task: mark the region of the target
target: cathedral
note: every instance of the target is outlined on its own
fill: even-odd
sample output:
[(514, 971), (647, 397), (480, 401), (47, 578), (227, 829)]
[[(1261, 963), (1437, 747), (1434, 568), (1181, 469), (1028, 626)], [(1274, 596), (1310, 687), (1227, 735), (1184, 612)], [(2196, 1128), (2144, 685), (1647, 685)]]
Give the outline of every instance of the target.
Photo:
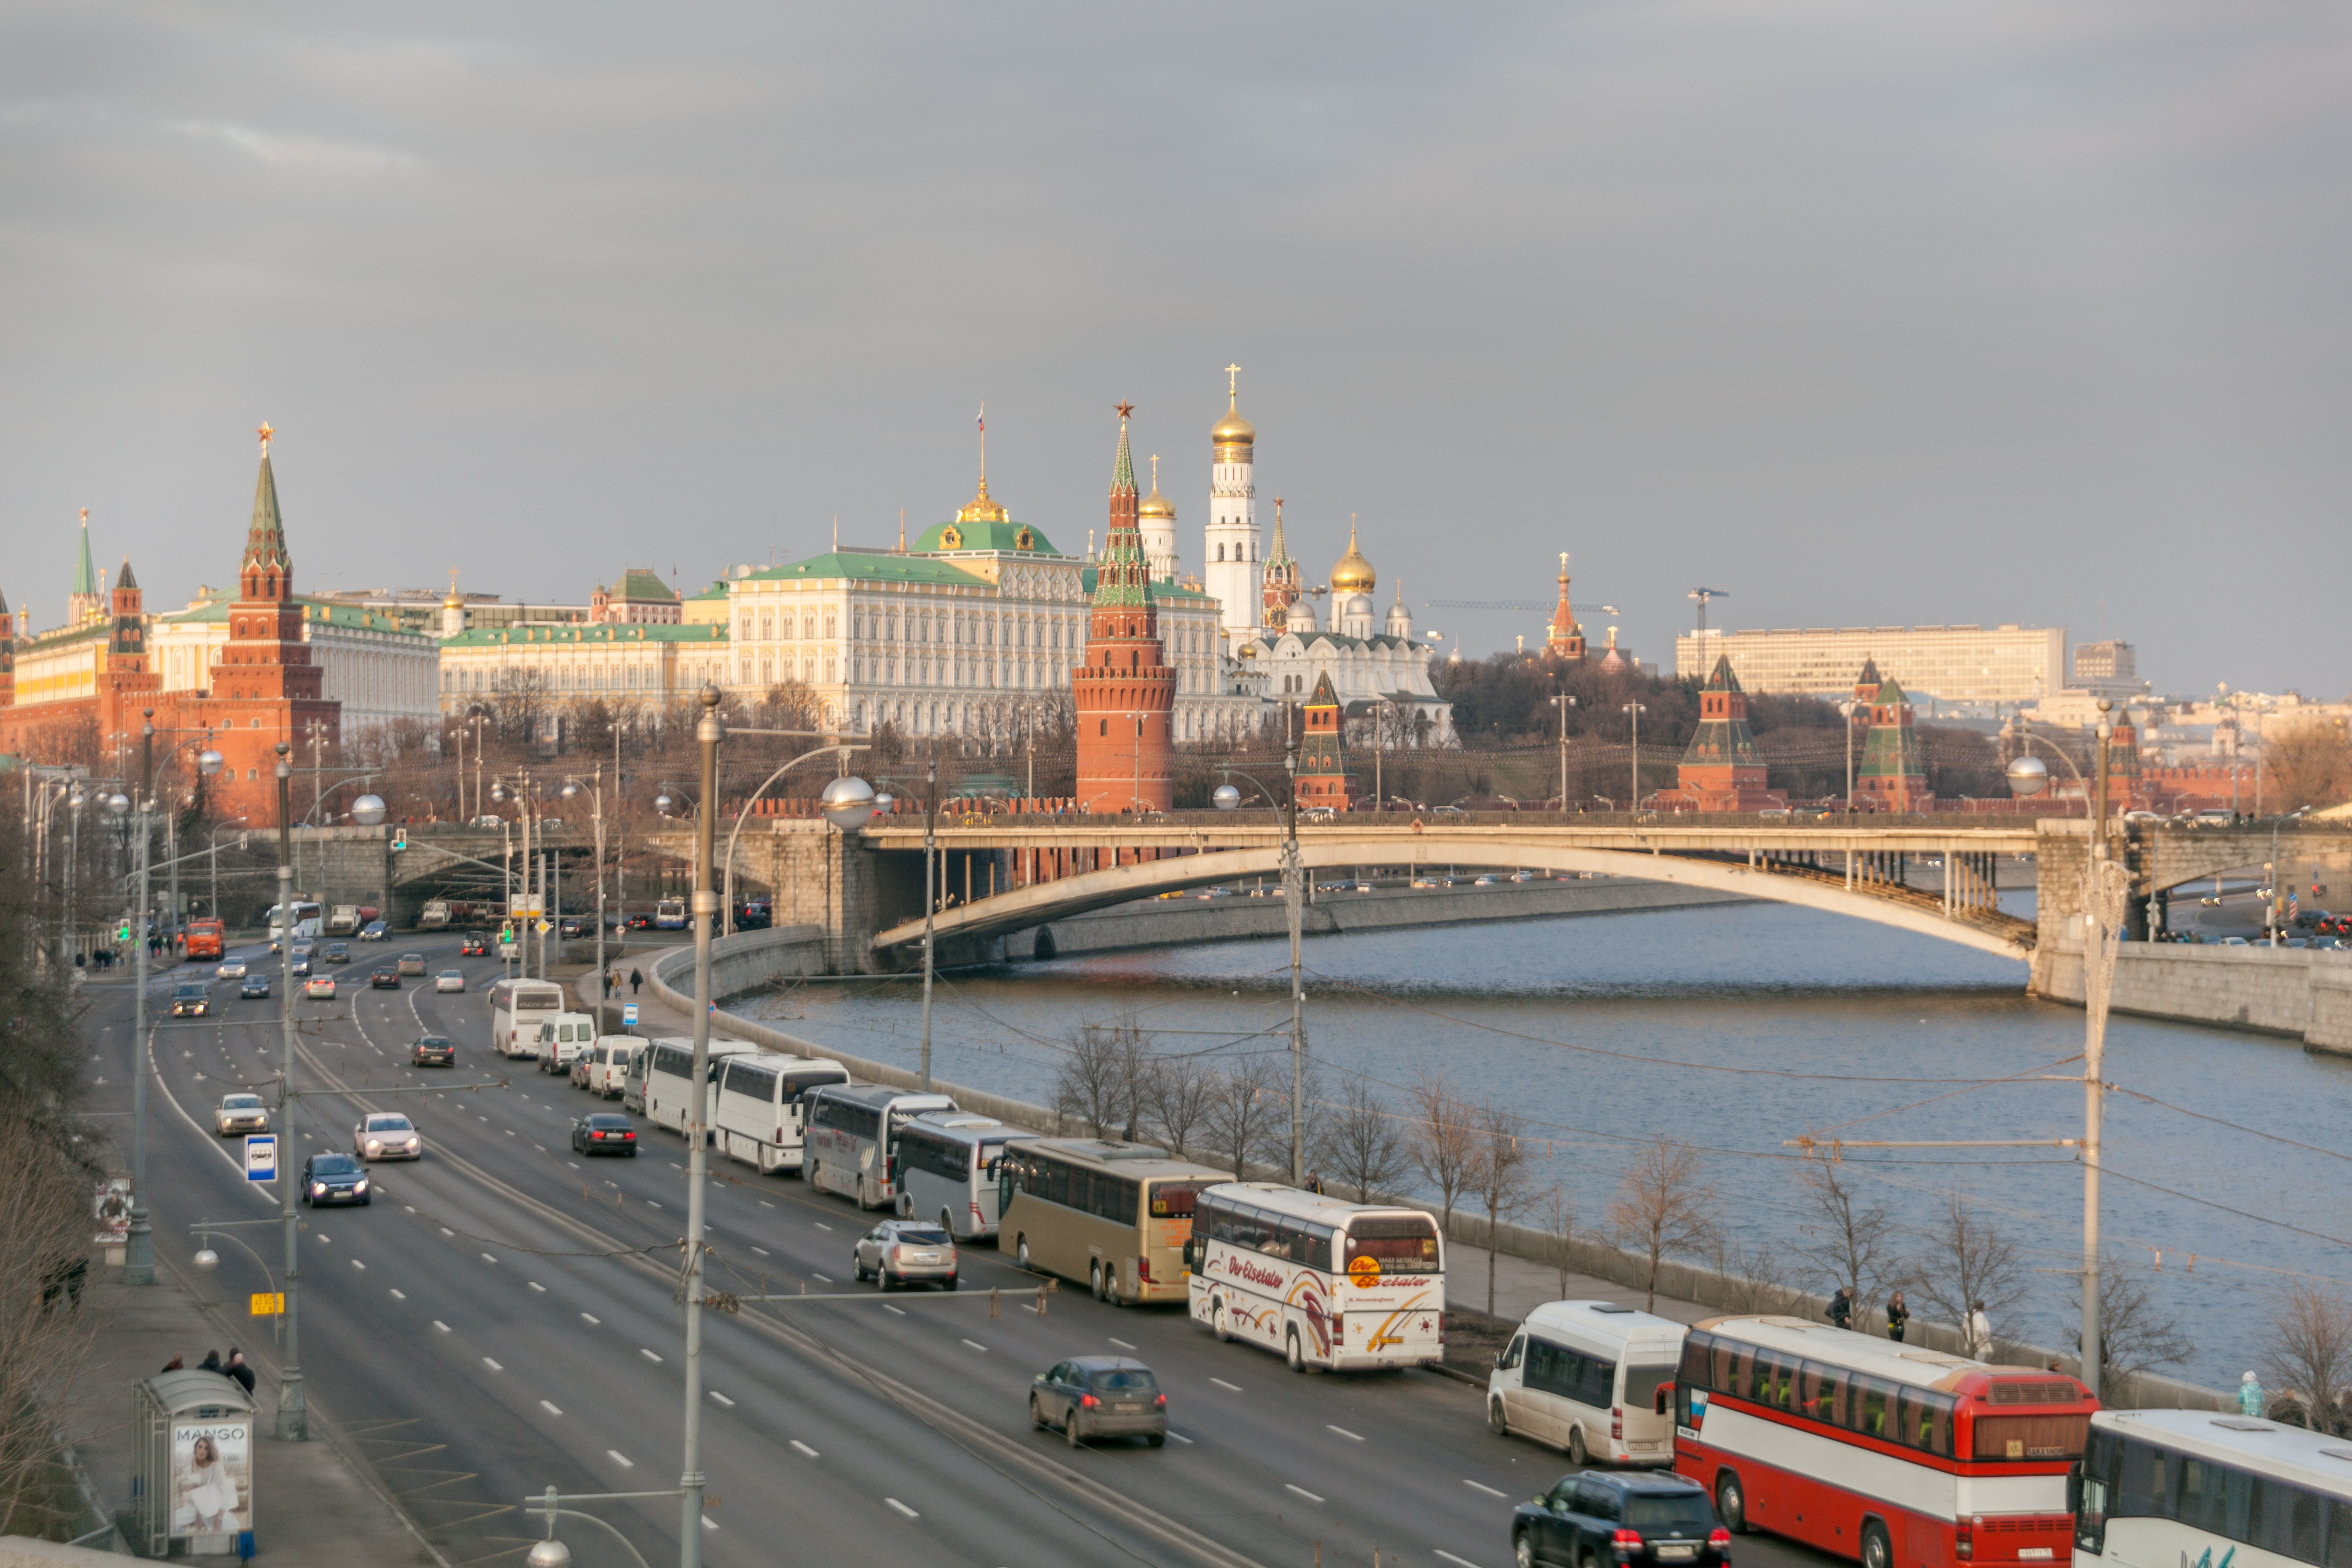
[[(1412, 615), (1399, 590), (1384, 616), (1376, 610), (1377, 576), (1351, 523), (1348, 550), (1332, 567), (1327, 585), (1319, 588), (1302, 588), (1278, 532), (1276, 546), (1279, 561), (1268, 563), (1269, 576), (1278, 563), (1287, 568), (1285, 597), (1295, 592), (1278, 620), (1243, 640), (1239, 650), (1275, 702), (1305, 704), (1326, 678), (1348, 721), (1376, 724), (1387, 744), (1446, 745), (1454, 742), (1451, 704), (1436, 694), (1428, 671), (1433, 649), (1413, 638)], [(1323, 594), (1331, 599), (1330, 627), (1320, 626), (1313, 600)], [(1263, 600), (1271, 622), (1276, 598), (1270, 581)]]

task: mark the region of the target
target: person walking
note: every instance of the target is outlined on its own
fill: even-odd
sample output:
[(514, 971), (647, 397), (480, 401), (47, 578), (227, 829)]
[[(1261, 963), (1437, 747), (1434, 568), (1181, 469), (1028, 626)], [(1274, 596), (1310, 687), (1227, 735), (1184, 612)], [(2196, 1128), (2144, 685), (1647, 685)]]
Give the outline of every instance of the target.
[(1898, 1289), (1893, 1293), (1886, 1305), (1887, 1335), (1891, 1341), (1899, 1343), (1904, 1342), (1907, 1326), (1908, 1311), (1904, 1293)]
[(1971, 1360), (1985, 1360), (1990, 1355), (1992, 1345), (1992, 1331), (1983, 1301), (1979, 1300), (1972, 1302), (1966, 1324), (1967, 1353)]
[(249, 1396), (254, 1393), (257, 1380), (255, 1372), (237, 1348), (232, 1346), (223, 1365), (223, 1371), (239, 1384)]
[(640, 970), (633, 967), (628, 977), (629, 984), (633, 997), (637, 994), (643, 984), (643, 977)]
[(1852, 1288), (1841, 1285), (1829, 1303), (1827, 1314), (1830, 1323), (1843, 1330), (1851, 1329), (1854, 1302), (1854, 1294)]
[(2238, 1392), (2238, 1399), (2242, 1415), (2252, 1418), (2263, 1417), (2266, 1403), (2266, 1394), (2254, 1372), (2249, 1369), (2243, 1373)]

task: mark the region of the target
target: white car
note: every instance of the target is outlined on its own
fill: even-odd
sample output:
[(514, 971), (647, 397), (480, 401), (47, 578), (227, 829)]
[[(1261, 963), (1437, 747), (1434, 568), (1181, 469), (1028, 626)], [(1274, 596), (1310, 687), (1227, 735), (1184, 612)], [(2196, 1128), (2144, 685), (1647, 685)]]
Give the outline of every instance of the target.
[(247, 973), (247, 966), (245, 961), (240, 959), (229, 959), (221, 963), (216, 969), (216, 977), (242, 979)]
[(248, 1092), (238, 1092), (224, 1096), (215, 1110), (215, 1133), (222, 1137), (251, 1133), (267, 1133), (269, 1130), (269, 1118), (264, 1102), (259, 1095)]
[(373, 1113), (363, 1118), (354, 1128), (353, 1152), (365, 1162), (383, 1159), (421, 1159), (421, 1138), (410, 1120), (401, 1113)]
[(447, 969), (436, 974), (435, 987), (436, 993), (464, 993), (467, 988), (467, 980), (463, 972), (457, 969)]

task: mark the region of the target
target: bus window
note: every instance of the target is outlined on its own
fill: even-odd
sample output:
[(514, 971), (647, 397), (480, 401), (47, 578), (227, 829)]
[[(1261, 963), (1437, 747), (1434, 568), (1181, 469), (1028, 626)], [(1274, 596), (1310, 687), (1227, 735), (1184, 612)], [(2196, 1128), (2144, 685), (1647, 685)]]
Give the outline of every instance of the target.
[(1895, 1400), (1895, 1386), (1883, 1379), (1857, 1374), (1850, 1380), (1847, 1405), (1850, 1429), (1865, 1436), (1884, 1439), (1890, 1437), (1890, 1418)]
[(1800, 1413), (1816, 1420), (1843, 1426), (1844, 1395), (1842, 1370), (1809, 1360), (1801, 1363), (1798, 1406)]
[(1358, 1257), (1368, 1257), (1377, 1261), (1384, 1271), (1435, 1273), (1442, 1268), (1435, 1226), (1425, 1215), (1366, 1216), (1351, 1220), (1346, 1241), (1344, 1262), (1351, 1264)]
[(1153, 1218), (1188, 1218), (1193, 1215), (1197, 1194), (1206, 1184), (1200, 1182), (1157, 1182), (1150, 1187), (1150, 1212)]
[(1949, 1397), (1922, 1389), (1906, 1387), (1899, 1392), (1897, 1405), (1900, 1440), (1905, 1446), (1948, 1458), (1952, 1450), (1953, 1405)]

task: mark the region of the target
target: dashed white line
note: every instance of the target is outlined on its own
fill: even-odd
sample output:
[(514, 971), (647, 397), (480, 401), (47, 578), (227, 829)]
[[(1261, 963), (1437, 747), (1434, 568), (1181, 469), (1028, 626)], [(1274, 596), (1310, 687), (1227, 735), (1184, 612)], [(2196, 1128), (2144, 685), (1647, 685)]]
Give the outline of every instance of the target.
[(910, 1520), (920, 1517), (916, 1510), (894, 1498), (886, 1497), (884, 1500), (896, 1510)]
[(1467, 1560), (1441, 1549), (1433, 1549), (1434, 1555), (1461, 1568), (1478, 1568)]
[(433, 1326), (437, 1330), (444, 1332), (451, 1331), (448, 1324), (438, 1320), (433, 1320)]
[(766, 1200), (758, 1200), (761, 1207), (768, 1207), (773, 1209), (775, 1205)]
[(582, 1320), (592, 1325), (601, 1326), (601, 1320), (589, 1313), (583, 1312), (579, 1314)]
[(551, 1402), (543, 1399), (539, 1402), (541, 1407), (552, 1415), (559, 1416), (562, 1415), (563, 1412)]
[(1361, 1442), (1366, 1441), (1361, 1436), (1334, 1425), (1327, 1424), (1327, 1430), (1351, 1441)]
[(495, 1265), (499, 1260), (492, 1255), (487, 1253), (483, 1253), (479, 1255), (485, 1262)]
[(1171, 1430), (1166, 1435), (1172, 1440), (1190, 1446), (1194, 1443), (1194, 1439)]
[(735, 1402), (724, 1394), (715, 1390), (709, 1390), (709, 1394), (710, 1397), (723, 1406), (730, 1408), (734, 1407)]
[(820, 1282), (831, 1284), (835, 1281), (828, 1277), (819, 1274), (812, 1273), (811, 1278)]
[(494, 1372), (500, 1372), (504, 1370), (501, 1364), (491, 1358), (486, 1356), (481, 1358), (483, 1364)]
[(766, 1249), (754, 1246), (751, 1249), (760, 1256), (764, 1257), (768, 1257), (772, 1256)]
[(802, 1441), (795, 1439), (790, 1441), (790, 1447), (808, 1458), (813, 1459), (820, 1458), (819, 1452)]
[(616, 1450), (607, 1449), (607, 1456), (623, 1468), (634, 1468), (633, 1462)]
[(812, 1222), (817, 1228), (830, 1232), (832, 1231), (833, 1227), (822, 1222)]
[(651, 1200), (646, 1200), (649, 1205), (658, 1209), (664, 1206), (656, 1201)]
[(903, 1310), (885, 1303), (885, 1310), (896, 1315), (904, 1316), (908, 1315)]
[(357, 1270), (364, 1271), (366, 1268), (365, 1262), (356, 1259), (350, 1259), (351, 1265)]
[(1113, 1337), (1108, 1337), (1108, 1342), (1129, 1351), (1135, 1351), (1137, 1346), (1128, 1342)]
[(648, 1349), (641, 1347), (640, 1354), (654, 1363), (658, 1363), (663, 1362), (663, 1357)]
[(446, 1237), (454, 1237), (456, 1233), (451, 1228), (445, 1226), (440, 1227), (441, 1233)]
[(581, 1168), (578, 1163), (567, 1162), (567, 1165), (571, 1168), (576, 1170)]
[(389, 1294), (395, 1300), (406, 1300), (404, 1293), (395, 1288), (389, 1290)]
[(1503, 1491), (1468, 1479), (1464, 1479), (1463, 1485), (1496, 1498), (1502, 1498), (1508, 1495)]
[(961, 1340), (962, 1343), (977, 1352), (988, 1353), (988, 1346), (966, 1338)]
[(1285, 1483), (1286, 1489), (1318, 1504), (1324, 1502), (1325, 1499), (1294, 1484)]
[(1230, 1392), (1238, 1394), (1243, 1391), (1240, 1386), (1218, 1378), (1213, 1377), (1209, 1380), (1214, 1384)]
[(707, 1531), (716, 1531), (719, 1529), (719, 1525), (706, 1515), (702, 1517), (701, 1521), (702, 1528)]
[(546, 1288), (538, 1282), (534, 1281), (527, 1281), (529, 1288), (535, 1292), (545, 1293)]

